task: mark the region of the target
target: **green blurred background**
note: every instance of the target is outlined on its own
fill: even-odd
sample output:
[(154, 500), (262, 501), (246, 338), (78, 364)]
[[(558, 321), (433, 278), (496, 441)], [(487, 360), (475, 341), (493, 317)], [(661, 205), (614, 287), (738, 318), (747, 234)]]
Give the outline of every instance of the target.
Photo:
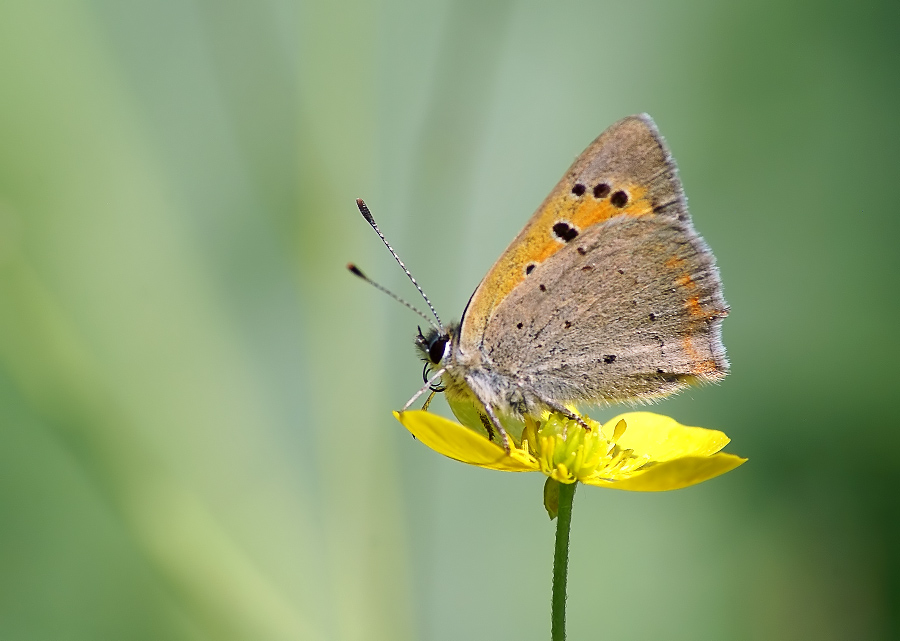
[(749, 464), (711, 483), (674, 493), (643, 495), (584, 488), (576, 496), (569, 603), (570, 639), (900, 639), (900, 435), (897, 412), (900, 125), (900, 4), (885, 2), (430, 2), (3, 0), (0, 4), (0, 640), (372, 640), (547, 639), (552, 527), (541, 505), (542, 476), (493, 473), (447, 461), (416, 443), (389, 414), (420, 386), (421, 367), (410, 346), (418, 318), (345, 272), (349, 260), (410, 299), (416, 294), (353, 205), (362, 196), (446, 319), (459, 314), (477, 282), (576, 156), (603, 129), (626, 114), (647, 111), (655, 118), (678, 160), (696, 224), (718, 257), (732, 314), (723, 328), (734, 372), (721, 385), (691, 391), (656, 407), (684, 423), (724, 429)]

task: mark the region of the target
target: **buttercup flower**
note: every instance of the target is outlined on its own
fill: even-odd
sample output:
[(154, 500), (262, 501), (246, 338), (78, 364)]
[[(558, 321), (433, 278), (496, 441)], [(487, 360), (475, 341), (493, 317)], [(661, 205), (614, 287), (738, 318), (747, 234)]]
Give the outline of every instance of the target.
[(469, 464), (495, 470), (516, 472), (539, 471), (557, 482), (567, 484), (578, 482), (589, 485), (635, 491), (660, 491), (682, 488), (702, 482), (731, 470), (744, 463), (746, 459), (720, 451), (731, 440), (720, 431), (682, 425), (669, 417), (649, 412), (633, 412), (622, 414), (602, 425), (585, 417), (591, 431), (560, 414), (547, 413), (539, 420), (527, 417), (520, 440), (511, 439), (511, 450), (508, 455), (503, 448), (476, 431), (437, 415), (424, 411), (395, 412), (395, 416), (418, 440), (444, 456)]
[[(671, 418), (648, 412), (625, 413), (602, 425), (583, 416), (590, 429), (558, 413), (546, 413), (539, 419), (526, 416), (521, 431), (510, 431), (510, 452), (488, 439), (484, 434), (437, 415), (420, 410), (394, 413), (396, 418), (418, 439), (432, 449), (455, 460), (490, 469), (515, 472), (539, 471), (546, 475), (543, 500), (549, 516), (557, 521), (551, 601), (551, 636), (556, 641), (565, 641), (565, 613), (569, 539), (574, 493), (578, 483), (633, 491), (660, 491), (687, 487), (722, 474), (744, 463), (746, 459), (719, 451), (731, 440), (720, 431), (681, 425)], [(454, 408), (456, 415), (467, 413)]]

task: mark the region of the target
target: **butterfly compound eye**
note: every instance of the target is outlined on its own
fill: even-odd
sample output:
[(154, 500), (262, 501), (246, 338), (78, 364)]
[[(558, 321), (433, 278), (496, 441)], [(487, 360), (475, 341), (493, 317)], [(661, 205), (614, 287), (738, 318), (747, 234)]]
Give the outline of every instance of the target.
[(437, 336), (429, 347), (428, 352), (429, 358), (432, 363), (436, 365), (440, 363), (444, 357), (446, 352), (449, 338), (446, 336)]

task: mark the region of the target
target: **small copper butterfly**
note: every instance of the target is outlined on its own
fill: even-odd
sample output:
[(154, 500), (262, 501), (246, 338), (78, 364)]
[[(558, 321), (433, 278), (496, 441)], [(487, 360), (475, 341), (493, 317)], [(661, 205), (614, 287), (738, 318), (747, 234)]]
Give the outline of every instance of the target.
[[(431, 371), (424, 387), (404, 406), (405, 410), (425, 391), (444, 391), (452, 410), (463, 423), (497, 438), (509, 451), (508, 425), (550, 409), (585, 423), (573, 409), (578, 403), (595, 404), (647, 401), (673, 393), (691, 384), (720, 381), (729, 370), (721, 337), (721, 324), (728, 311), (713, 253), (693, 228), (676, 166), (652, 119), (646, 114), (627, 117), (608, 128), (581, 154), (477, 287), (457, 324), (443, 325), (421, 288), (385, 240), (364, 202), (358, 201), (359, 210), (376, 231), (419, 290), (435, 317), (430, 332), (419, 332), (414, 341)], [(368, 280), (356, 267), (349, 269)]]

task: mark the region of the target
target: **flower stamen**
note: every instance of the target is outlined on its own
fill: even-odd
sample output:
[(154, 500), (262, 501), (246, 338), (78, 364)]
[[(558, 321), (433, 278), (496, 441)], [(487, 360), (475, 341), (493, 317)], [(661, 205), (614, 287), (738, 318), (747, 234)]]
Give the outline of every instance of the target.
[(635, 456), (633, 451), (619, 448), (617, 442), (626, 431), (627, 425), (625, 420), (621, 420), (616, 424), (611, 438), (605, 437), (599, 424), (585, 417), (592, 429), (587, 431), (577, 421), (568, 419), (558, 414), (551, 414), (539, 421), (528, 416), (522, 436), (521, 449), (524, 455), (534, 457), (542, 472), (560, 482), (569, 483), (631, 472), (641, 468), (647, 461), (646, 457)]

